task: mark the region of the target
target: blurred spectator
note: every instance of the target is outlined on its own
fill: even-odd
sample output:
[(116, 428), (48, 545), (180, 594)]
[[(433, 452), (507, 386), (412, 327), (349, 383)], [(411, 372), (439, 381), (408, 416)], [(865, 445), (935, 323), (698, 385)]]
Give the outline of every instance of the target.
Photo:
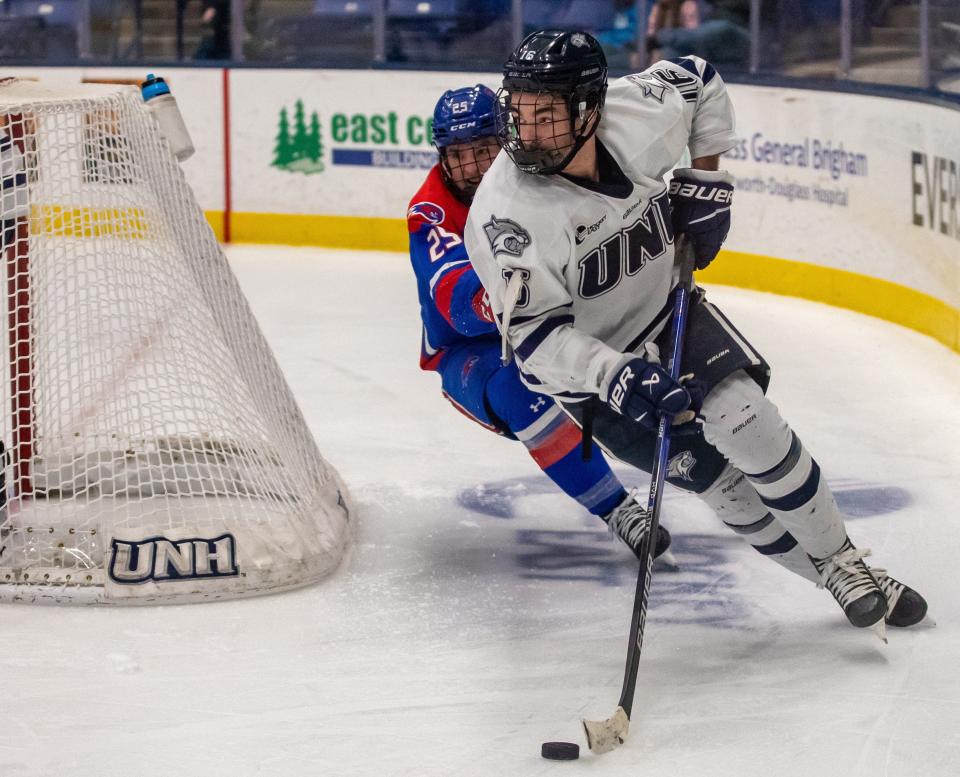
[(892, 7), (898, 5), (902, 5), (909, 4), (903, 0), (874, 0), (873, 7), (870, 11), (868, 18), (869, 22), (874, 25), (881, 26), (887, 24), (887, 17)]
[(700, 3), (696, 0), (658, 0), (651, 9), (648, 21), (648, 35), (652, 35), (661, 29), (684, 28), (694, 28), (699, 25), (701, 16)]
[(665, 58), (674, 58), (680, 54), (665, 54), (663, 48), (671, 44), (663, 42), (658, 36), (662, 33), (666, 34), (678, 30), (696, 30), (700, 27), (701, 13), (699, 3), (695, 0), (658, 0), (651, 10), (647, 23), (648, 49), (649, 61), (653, 62)]
[(633, 49), (636, 37), (636, 0), (619, 0), (616, 4), (616, 14), (613, 29), (597, 31), (596, 37), (604, 48), (609, 62), (611, 55), (620, 51)]
[(896, 26), (890, 24), (889, 16), (892, 9), (896, 6), (912, 4), (915, 0), (872, 0), (872, 2), (854, 2), (852, 6), (852, 21), (854, 42), (859, 44), (870, 43), (872, 39), (873, 27), (879, 27)]
[[(482, 69), (489, 63), (502, 63), (509, 54), (513, 45), (512, 12), (512, 0), (464, 0), (459, 3), (456, 16), (441, 23), (438, 32), (428, 32), (428, 28), (419, 19), (416, 24), (416, 32), (412, 35), (408, 32), (405, 48), (413, 61), (423, 57), (430, 62), (455, 63), (460, 66), (472, 65)], [(396, 50), (388, 53), (388, 60), (395, 58), (397, 54)], [(388, 26), (397, 27), (396, 22), (388, 22)]]
[(194, 55), (195, 59), (227, 60), (231, 58), (231, 0), (202, 0), (202, 24), (203, 34)]
[(614, 29), (599, 31), (597, 38), (605, 48), (611, 67), (628, 67), (633, 70), (641, 70), (650, 63), (661, 58), (660, 44), (655, 37), (656, 33), (663, 29), (682, 28), (695, 28), (699, 25), (701, 12), (700, 3), (696, 0), (658, 0), (652, 4), (646, 23), (646, 31), (648, 46), (648, 60), (644, 63), (636, 51), (637, 12), (635, 0), (618, 0)]
[(710, 20), (724, 20), (741, 27), (745, 28), (749, 28), (750, 24), (750, 10), (751, 4), (750, 0), (711, 0), (711, 10), (709, 16)]
[(669, 59), (690, 54), (696, 54), (719, 66), (742, 66), (748, 62), (750, 46), (749, 31), (750, 0), (716, 0), (712, 4), (695, 0), (659, 0), (652, 6), (646, 24), (648, 58), (644, 63), (636, 51), (636, 17), (635, 2), (620, 3), (615, 28), (599, 33), (598, 38), (607, 51), (612, 67), (628, 67), (633, 70), (640, 70), (659, 59)]
[(690, 54), (699, 56), (720, 68), (727, 66), (739, 67), (748, 63), (750, 48), (750, 37), (748, 29), (724, 18), (711, 18), (701, 22), (699, 5), (693, 0), (686, 0), (679, 5), (679, 25), (671, 27), (663, 27), (652, 33), (650, 48), (658, 50), (659, 58), (671, 59)]

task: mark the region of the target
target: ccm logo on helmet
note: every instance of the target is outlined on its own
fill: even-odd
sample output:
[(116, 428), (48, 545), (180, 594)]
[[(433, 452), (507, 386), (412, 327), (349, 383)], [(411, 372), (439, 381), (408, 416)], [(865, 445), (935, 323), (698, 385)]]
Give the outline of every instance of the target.
[(682, 183), (675, 181), (671, 181), (670, 187), (669, 191), (671, 195), (678, 195), (682, 197), (706, 201), (715, 201), (720, 204), (727, 204), (732, 202), (733, 190), (729, 189), (709, 186), (704, 186), (691, 183)]
[(459, 130), (467, 129), (476, 126), (477, 122), (474, 120), (472, 121), (466, 122), (458, 124), (455, 124), (450, 127), (450, 132), (455, 132)]

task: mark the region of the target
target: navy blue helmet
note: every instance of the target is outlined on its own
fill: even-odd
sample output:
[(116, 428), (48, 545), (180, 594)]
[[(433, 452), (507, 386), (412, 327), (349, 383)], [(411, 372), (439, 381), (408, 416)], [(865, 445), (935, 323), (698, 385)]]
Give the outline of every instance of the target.
[(447, 91), (441, 96), (434, 110), (432, 133), (433, 143), (439, 151), (441, 172), (446, 185), (462, 203), (469, 205), (483, 176), (499, 151), (497, 132), (501, 103), (494, 92), (483, 85), (478, 85)]
[(439, 150), (456, 143), (466, 143), (496, 135), (497, 117), (500, 107), (496, 94), (490, 89), (477, 83), (475, 86), (446, 91), (436, 104), (433, 119), (433, 143)]

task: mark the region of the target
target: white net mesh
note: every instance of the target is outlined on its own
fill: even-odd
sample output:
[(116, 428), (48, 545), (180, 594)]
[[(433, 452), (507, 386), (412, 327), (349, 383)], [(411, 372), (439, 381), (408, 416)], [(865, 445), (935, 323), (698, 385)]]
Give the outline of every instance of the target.
[(334, 470), (322, 458), (209, 226), (135, 87), (84, 85), (58, 91), (31, 82), (0, 82), (0, 208), (7, 358), (0, 418), (4, 481), (0, 509), (0, 598), (69, 601), (176, 601), (241, 595), (303, 585), (337, 566), (349, 537), (348, 495)]

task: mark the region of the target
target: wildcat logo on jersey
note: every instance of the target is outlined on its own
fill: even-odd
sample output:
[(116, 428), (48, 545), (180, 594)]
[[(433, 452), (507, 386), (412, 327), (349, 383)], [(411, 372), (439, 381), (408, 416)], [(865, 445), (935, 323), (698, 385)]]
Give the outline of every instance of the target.
[(531, 238), (528, 232), (510, 219), (499, 219), (491, 214), (491, 220), (483, 226), (490, 243), (494, 256), (501, 255), (516, 257), (521, 256), (526, 247), (531, 244)]
[(191, 538), (171, 540), (162, 536), (151, 537), (143, 540), (125, 540), (114, 538), (111, 543), (110, 559), (108, 569), (109, 579), (118, 584), (139, 584), (149, 581), (161, 582), (179, 580), (237, 576), (239, 572), (236, 557), (236, 539), (228, 533), (212, 538)]
[(684, 451), (672, 457), (669, 461), (667, 476), (668, 478), (681, 479), (687, 481), (693, 481), (692, 471), (696, 463), (696, 459), (690, 451)]
[(425, 201), (417, 203), (410, 207), (407, 216), (408, 220), (418, 217), (428, 224), (437, 225), (442, 224), (446, 216), (443, 208), (431, 202)]

